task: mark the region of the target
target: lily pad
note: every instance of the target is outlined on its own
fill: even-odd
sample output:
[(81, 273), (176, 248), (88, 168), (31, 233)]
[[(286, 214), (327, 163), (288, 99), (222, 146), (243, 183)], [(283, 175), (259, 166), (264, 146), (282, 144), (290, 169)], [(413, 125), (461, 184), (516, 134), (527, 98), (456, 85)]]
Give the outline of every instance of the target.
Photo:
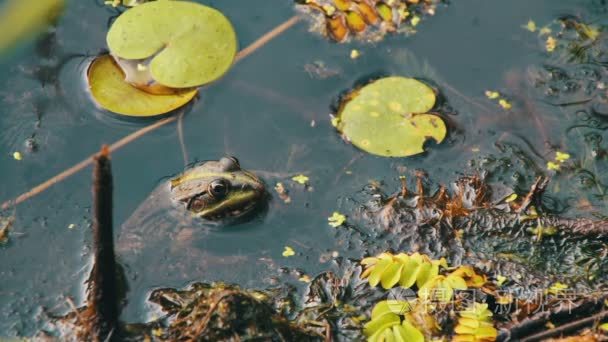
[(128, 60), (137, 60), (138, 69), (148, 69), (153, 81), (165, 86), (175, 88), (194, 87), (214, 81), (223, 75), (231, 66), (237, 50), (237, 38), (232, 25), (222, 13), (212, 8), (197, 3), (181, 1), (153, 1), (133, 7), (117, 18), (107, 34), (107, 43), (113, 56)]
[(433, 138), (437, 143), (441, 143), (445, 137), (447, 132), (446, 125), (438, 115), (426, 113), (433, 108), (435, 101), (435, 92), (429, 87), (416, 79), (401, 77), (387, 77), (375, 81), (350, 94), (342, 105), (333, 125), (342, 133), (345, 138), (364, 151), (377, 155), (391, 157), (405, 157), (424, 152), (423, 145), (428, 138)]
[(110, 55), (104, 55), (99, 57), (93, 61), (88, 70), (88, 78), (90, 91), (97, 104), (103, 108), (115, 113), (130, 116), (144, 117), (157, 115), (169, 112), (182, 106), (189, 102), (197, 93), (197, 89), (176, 89), (173, 94), (159, 95), (154, 95), (134, 87), (124, 81), (124, 74)]

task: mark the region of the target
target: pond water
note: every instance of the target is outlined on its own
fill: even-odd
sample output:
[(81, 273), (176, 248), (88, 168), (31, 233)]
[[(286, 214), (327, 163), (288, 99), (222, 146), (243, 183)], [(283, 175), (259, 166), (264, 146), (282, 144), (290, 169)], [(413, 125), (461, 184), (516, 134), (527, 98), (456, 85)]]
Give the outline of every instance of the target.
[[(172, 253), (170, 248), (159, 248), (123, 265), (129, 287), (122, 320), (140, 321), (146, 318), (144, 300), (151, 289), (160, 286), (182, 286), (193, 281), (221, 280), (252, 287), (267, 287), (280, 267), (298, 268), (311, 276), (325, 268), (319, 257), (337, 250), (338, 254), (361, 258), (361, 251), (343, 250), (326, 219), (336, 210), (349, 214), (349, 198), (372, 180), (385, 182), (388, 189), (397, 189), (402, 173), (412, 178), (414, 170), (425, 169), (431, 181), (447, 183), (461, 175), (490, 170), (492, 179), (524, 192), (538, 174), (554, 175), (546, 195), (553, 210), (572, 217), (608, 215), (604, 202), (606, 159), (602, 139), (604, 134), (603, 99), (558, 107), (554, 103), (578, 103), (590, 96), (587, 90), (606, 78), (606, 69), (599, 64), (573, 62), (550, 55), (538, 35), (522, 28), (532, 18), (540, 27), (568, 14), (598, 24), (608, 8), (604, 1), (489, 0), (481, 1), (456, 1), (438, 8), (437, 14), (421, 23), (415, 36), (390, 35), (380, 42), (335, 44), (310, 31), (307, 21), (300, 22), (234, 66), (225, 77), (202, 90), (199, 100), (187, 108), (183, 121), (183, 150), (175, 121), (132, 142), (113, 154), (115, 237), (122, 224), (163, 178), (177, 173), (190, 162), (236, 155), (244, 168), (259, 171), (273, 195), (267, 210), (244, 224), (211, 232), (193, 243), (210, 256), (203, 266), (190, 269), (174, 267), (183, 255)], [(114, 11), (93, 1), (69, 1), (51, 42), (26, 44), (0, 61), (0, 173), (4, 179), (0, 191), (0, 202), (11, 199), (98, 151), (101, 145), (112, 143), (152, 121), (127, 121), (113, 117), (94, 106), (87, 94), (83, 74), (90, 57), (104, 51), (107, 24)], [(88, 274), (91, 254), (90, 243), (91, 169), (86, 169), (2, 214), (16, 216), (8, 243), (0, 245), (0, 336), (25, 336), (33, 334), (45, 321), (44, 308), (57, 314), (69, 310), (66, 298), (82, 303), (82, 283)], [(367, 155), (340, 139), (330, 123), (330, 106), (339, 94), (361, 80), (380, 73), (422, 78), (437, 86), (452, 111), (444, 114), (450, 123), (449, 136), (441, 145), (427, 144), (428, 152), (415, 157), (392, 159)], [(242, 48), (296, 14), (291, 1), (221, 1), (197, 1), (218, 8), (233, 22)], [(560, 174), (547, 170), (546, 163), (552, 160), (556, 150), (569, 152), (576, 168)], [(506, 111), (484, 95), (485, 90), (497, 90), (506, 95), (514, 107)], [(325, 78), (310, 73), (306, 66), (321, 63), (338, 74)], [(292, 202), (286, 205), (271, 188), (280, 181), (289, 189)], [(566, 75), (547, 86), (546, 66), (561, 67)], [(300, 172), (311, 178), (308, 190), (289, 179)], [(30, 137), (36, 141), (37, 151), (28, 152), (25, 144)], [(298, 253), (288, 259), (281, 255), (287, 245)], [(352, 48), (362, 53), (358, 59), (349, 58)], [(594, 84), (589, 84), (589, 70), (594, 71)], [(22, 153), (22, 161), (12, 158), (15, 151)]]

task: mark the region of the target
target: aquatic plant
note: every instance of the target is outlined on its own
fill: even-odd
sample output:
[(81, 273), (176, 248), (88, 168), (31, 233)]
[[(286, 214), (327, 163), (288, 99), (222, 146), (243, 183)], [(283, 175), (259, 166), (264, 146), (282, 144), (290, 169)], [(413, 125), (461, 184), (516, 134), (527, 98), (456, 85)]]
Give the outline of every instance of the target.
[(411, 34), (416, 32), (416, 27), (424, 17), (434, 15), (436, 7), (442, 1), (434, 0), (322, 0), (296, 0), (296, 7), (310, 17), (312, 24), (311, 30), (320, 32), (324, 35), (337, 42), (345, 42), (351, 37), (365, 41), (377, 41), (383, 38), (386, 33), (393, 32)]
[(492, 318), (493, 314), (488, 308), (488, 304), (476, 303), (475, 301), (471, 306), (464, 310), (459, 312), (459, 316), (456, 327), (454, 329), (455, 335), (452, 341), (455, 342), (478, 342), (495, 341), (498, 334), (497, 330), (493, 325)]
[(97, 102), (100, 106), (117, 114), (121, 114), (131, 116), (152, 116), (169, 112), (184, 105), (194, 98), (199, 91), (196, 89), (175, 89), (173, 93), (169, 94), (152, 94), (132, 86), (124, 80), (124, 74), (114, 61), (110, 55), (101, 56), (94, 60), (88, 70), (89, 90)]
[(222, 13), (212, 8), (192, 2), (180, 1), (155, 1), (141, 4), (126, 11), (115, 20), (107, 35), (107, 43), (112, 57), (100, 56), (90, 65), (88, 73), (89, 86), (93, 97), (100, 106), (115, 113), (132, 116), (153, 116), (171, 111), (189, 102), (197, 93), (196, 87), (212, 82), (222, 76), (231, 66), (237, 52), (237, 38), (231, 23)]
[(359, 89), (354, 90), (344, 97), (339, 109), (332, 123), (345, 139), (366, 152), (387, 157), (406, 157), (424, 152), (424, 144), (428, 138), (433, 138), (437, 143), (441, 143), (447, 134), (446, 125), (438, 115), (427, 113), (435, 106), (435, 93), (433, 89), (418, 80), (403, 77), (393, 76), (375, 80)]
[[(378, 302), (372, 311), (370, 321), (365, 324), (364, 332), (369, 341), (424, 341), (424, 335), (433, 336), (432, 328), (440, 325), (443, 307), (447, 305), (461, 307), (464, 302), (462, 297), (454, 298), (454, 290), (466, 290), (470, 288), (479, 288), (485, 285), (487, 277), (476, 273), (472, 267), (463, 265), (450, 272), (445, 259), (431, 260), (428, 256), (415, 253), (410, 255), (402, 253), (396, 255), (386, 252), (374, 257), (365, 258), (360, 262), (367, 267), (361, 278), (368, 278), (370, 286), (375, 286), (380, 280), (384, 289), (390, 289), (399, 282), (402, 288), (409, 288), (415, 285), (417, 289), (417, 297), (411, 297), (403, 301), (399, 292), (397, 298)], [(473, 309), (461, 312), (461, 318), (456, 326), (454, 341), (489, 341), (496, 338), (498, 332), (493, 327), (491, 319), (492, 314), (487, 309), (487, 304), (474, 303)]]
[(396, 341), (419, 342), (424, 342), (425, 340), (423, 333), (406, 319), (402, 319), (402, 315), (411, 310), (411, 305), (408, 301), (390, 300), (378, 302), (372, 311), (370, 322), (366, 323), (364, 333), (368, 338), (368, 342), (383, 341)]

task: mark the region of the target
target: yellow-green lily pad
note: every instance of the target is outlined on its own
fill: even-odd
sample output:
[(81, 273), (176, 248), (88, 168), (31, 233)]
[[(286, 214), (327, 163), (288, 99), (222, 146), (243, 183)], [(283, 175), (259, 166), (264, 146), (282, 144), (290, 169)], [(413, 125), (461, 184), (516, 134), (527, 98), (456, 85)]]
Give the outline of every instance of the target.
[(342, 105), (335, 121), (334, 125), (342, 135), (354, 145), (371, 154), (389, 157), (406, 157), (424, 152), (423, 145), (428, 138), (433, 138), (437, 143), (441, 143), (445, 137), (447, 132), (445, 123), (438, 115), (427, 113), (433, 108), (436, 99), (434, 91), (427, 85), (415, 79), (402, 77), (386, 77), (375, 81), (351, 93)]
[(107, 35), (107, 43), (112, 55), (125, 60), (136, 60), (139, 69), (148, 69), (152, 80), (164, 86), (175, 88), (185, 88), (198, 86), (214, 81), (223, 75), (231, 66), (237, 50), (237, 41), (236, 34), (229, 20), (220, 12), (212, 8), (192, 2), (180, 1), (155, 1), (141, 4), (126, 11), (115, 20)]
[(145, 117), (158, 115), (166, 113), (178, 108), (189, 102), (197, 93), (197, 89), (175, 89), (174, 94), (157, 95), (149, 93), (134, 87), (124, 81), (124, 74), (115, 62), (112, 57), (108, 55), (104, 55), (99, 57), (92, 62), (88, 70), (88, 75), (89, 88), (92, 96), (99, 106), (117, 114), (140, 117)]

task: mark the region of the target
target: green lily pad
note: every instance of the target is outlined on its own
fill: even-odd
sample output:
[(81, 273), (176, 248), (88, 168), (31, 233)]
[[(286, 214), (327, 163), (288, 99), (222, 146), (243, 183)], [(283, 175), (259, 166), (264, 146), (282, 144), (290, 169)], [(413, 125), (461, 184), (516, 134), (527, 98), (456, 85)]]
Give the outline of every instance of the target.
[(359, 148), (371, 154), (389, 157), (405, 157), (424, 152), (423, 145), (428, 138), (433, 138), (437, 143), (441, 143), (445, 137), (447, 132), (446, 125), (438, 115), (426, 113), (435, 105), (435, 93), (430, 87), (415, 79), (402, 77), (387, 77), (375, 81), (350, 94), (342, 105), (336, 119), (333, 123), (346, 139)]
[(223, 75), (231, 66), (237, 51), (237, 38), (232, 25), (222, 13), (212, 8), (197, 3), (181, 1), (155, 1), (139, 5), (128, 10), (115, 21), (107, 35), (107, 43), (113, 56), (127, 60), (135, 60), (139, 70), (148, 70), (153, 81), (165, 86), (175, 88), (183, 88), (194, 87), (214, 81)]

